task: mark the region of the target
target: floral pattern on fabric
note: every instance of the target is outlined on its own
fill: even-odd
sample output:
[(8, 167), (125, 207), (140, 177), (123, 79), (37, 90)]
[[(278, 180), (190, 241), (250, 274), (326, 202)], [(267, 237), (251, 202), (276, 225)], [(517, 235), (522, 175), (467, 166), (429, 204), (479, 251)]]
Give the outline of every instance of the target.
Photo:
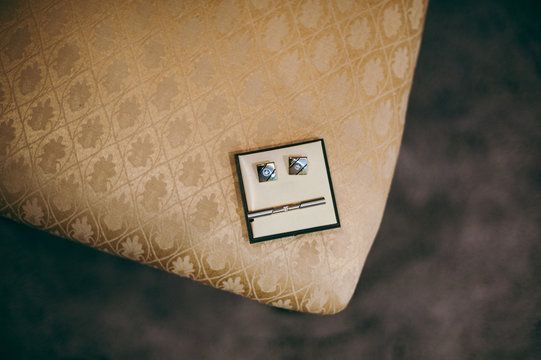
[[(317, 313), (334, 313), (344, 308), (351, 297), (380, 221), (398, 154), (410, 88), (422, 30), (427, 0), (350, 1), (346, 0), (260, 1), (245, 0), (209, 1), (49, 1), (45, 7), (37, 0), (22, 1), (17, 23), (2, 27), (0, 90), (0, 214), (63, 237), (277, 307)], [(232, 153), (315, 138), (325, 139), (342, 228), (250, 245), (248, 241)]]

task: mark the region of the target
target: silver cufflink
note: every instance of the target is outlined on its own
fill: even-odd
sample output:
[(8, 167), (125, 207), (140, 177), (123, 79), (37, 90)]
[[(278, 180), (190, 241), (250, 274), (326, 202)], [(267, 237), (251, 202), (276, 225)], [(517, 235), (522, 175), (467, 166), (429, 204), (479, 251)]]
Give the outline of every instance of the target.
[(277, 180), (276, 170), (274, 162), (268, 162), (266, 163), (256, 164), (258, 174), (259, 182), (264, 182)]
[(307, 165), (307, 157), (289, 157), (289, 175), (306, 175), (308, 170)]

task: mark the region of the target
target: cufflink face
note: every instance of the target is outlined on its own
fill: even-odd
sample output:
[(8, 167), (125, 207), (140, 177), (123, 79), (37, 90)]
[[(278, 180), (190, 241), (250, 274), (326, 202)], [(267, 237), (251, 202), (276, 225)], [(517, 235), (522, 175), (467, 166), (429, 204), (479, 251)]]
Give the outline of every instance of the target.
[(308, 170), (307, 165), (307, 157), (289, 157), (289, 175), (306, 175)]
[(264, 182), (277, 180), (276, 170), (274, 162), (268, 162), (266, 163), (258, 164), (256, 165), (258, 174), (259, 182)]

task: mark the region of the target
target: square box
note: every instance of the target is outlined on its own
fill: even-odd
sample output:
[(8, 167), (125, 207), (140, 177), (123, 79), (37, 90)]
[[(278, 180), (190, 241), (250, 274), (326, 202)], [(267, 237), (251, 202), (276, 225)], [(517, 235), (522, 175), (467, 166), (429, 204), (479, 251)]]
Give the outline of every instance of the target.
[[(340, 223), (323, 139), (318, 139), (294, 144), (254, 151), (235, 154), (235, 159), (239, 180), (246, 223), (250, 241), (252, 243), (340, 227)], [(289, 159), (291, 157), (307, 157), (311, 169), (303, 176), (289, 175)], [(263, 183), (259, 182), (257, 165), (274, 162), (278, 180)]]

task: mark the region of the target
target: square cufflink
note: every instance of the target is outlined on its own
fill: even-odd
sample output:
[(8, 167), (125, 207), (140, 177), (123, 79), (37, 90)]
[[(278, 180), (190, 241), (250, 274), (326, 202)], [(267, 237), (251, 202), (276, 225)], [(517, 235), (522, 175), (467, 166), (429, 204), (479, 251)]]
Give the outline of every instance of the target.
[(256, 164), (258, 174), (259, 182), (264, 182), (277, 180), (276, 170), (274, 162), (268, 162), (266, 163)]
[(308, 170), (307, 165), (307, 157), (289, 157), (289, 175), (306, 175)]

